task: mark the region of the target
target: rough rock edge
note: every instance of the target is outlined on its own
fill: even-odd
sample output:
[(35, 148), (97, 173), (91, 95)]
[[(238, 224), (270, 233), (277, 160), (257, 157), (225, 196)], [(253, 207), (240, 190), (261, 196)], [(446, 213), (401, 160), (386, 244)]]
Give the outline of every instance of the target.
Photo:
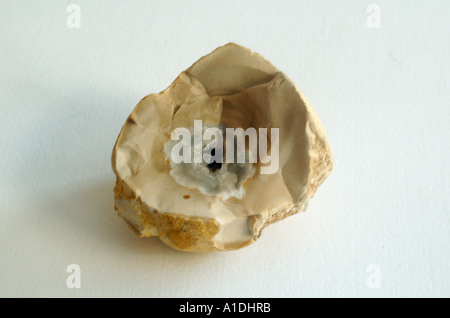
[(328, 142), (322, 125), (317, 115), (303, 94), (299, 92), (306, 105), (307, 113), (306, 133), (308, 137), (310, 162), (309, 167), (310, 172), (307, 181), (307, 191), (295, 204), (285, 208), (274, 209), (261, 215), (253, 216), (249, 217), (249, 227), (253, 234), (254, 240), (260, 237), (263, 229), (268, 226), (284, 219), (290, 216), (306, 210), (310, 200), (315, 194), (319, 187), (332, 171), (334, 164), (331, 148)]
[[(220, 230), (218, 223), (214, 219), (195, 217), (182, 217), (176, 214), (165, 212), (161, 213), (155, 209), (150, 208), (143, 204), (141, 200), (133, 195), (133, 191), (123, 182), (117, 178), (114, 190), (115, 208), (119, 215), (132, 230), (134, 233), (140, 237), (158, 236), (161, 241), (175, 249), (182, 251), (203, 252), (207, 252), (217, 250), (212, 239)], [(118, 200), (126, 200), (128, 206), (135, 214), (136, 220), (128, 220), (117, 204)]]

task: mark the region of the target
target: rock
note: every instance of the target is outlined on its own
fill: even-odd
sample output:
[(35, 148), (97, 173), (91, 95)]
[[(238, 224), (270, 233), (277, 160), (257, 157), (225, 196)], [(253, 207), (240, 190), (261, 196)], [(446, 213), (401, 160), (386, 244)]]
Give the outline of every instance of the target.
[[(125, 122), (115, 144), (112, 155), (112, 168), (117, 177), (115, 190), (115, 208), (120, 216), (138, 236), (157, 236), (168, 245), (181, 251), (204, 252), (238, 249), (254, 242), (261, 234), (262, 229), (268, 225), (304, 210), (320, 185), (331, 172), (333, 165), (332, 153), (323, 126), (309, 102), (291, 80), (260, 55), (233, 43), (218, 48), (185, 70), (164, 92), (149, 95), (142, 99)], [(237, 128), (258, 134), (256, 146), (249, 141), (242, 152), (239, 148), (235, 148), (236, 155), (228, 157), (228, 151), (238, 146), (230, 145), (215, 138), (204, 139), (195, 137), (195, 131), (202, 137), (214, 130), (226, 140)], [(181, 144), (174, 136), (175, 130), (193, 135), (187, 151), (175, 151)], [(176, 162), (174, 154), (195, 156), (199, 149), (201, 161), (196, 163)], [(239, 157), (239, 152), (245, 157), (245, 162), (230, 162), (230, 158)], [(223, 162), (209, 161), (214, 156), (225, 158)], [(267, 154), (259, 152), (267, 139)]]

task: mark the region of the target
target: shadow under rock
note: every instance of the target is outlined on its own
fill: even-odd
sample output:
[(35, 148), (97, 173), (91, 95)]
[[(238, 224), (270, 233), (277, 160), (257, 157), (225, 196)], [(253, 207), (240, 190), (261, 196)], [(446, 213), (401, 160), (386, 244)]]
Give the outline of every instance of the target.
[(156, 237), (144, 238), (140, 238), (135, 235), (118, 215), (114, 208), (113, 189), (114, 185), (114, 181), (110, 179), (106, 180), (91, 181), (84, 183), (71, 192), (65, 193), (64, 196), (54, 198), (46, 204), (46, 209), (53, 219), (57, 221), (58, 226), (62, 226), (67, 233), (74, 235), (81, 235), (89, 238), (89, 242), (93, 242), (93, 244), (98, 244), (110, 249), (119, 249), (140, 254), (156, 253), (159, 254), (167, 254), (180, 253), (165, 245)]

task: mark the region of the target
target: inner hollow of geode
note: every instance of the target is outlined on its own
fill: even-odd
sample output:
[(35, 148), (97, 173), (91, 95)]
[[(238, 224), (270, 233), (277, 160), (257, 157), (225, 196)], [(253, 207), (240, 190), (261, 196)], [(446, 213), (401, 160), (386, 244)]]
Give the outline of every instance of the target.
[[(211, 125), (207, 124), (202, 124), (202, 130), (200, 139), (194, 132), (194, 126), (189, 131), (188, 148), (180, 148), (180, 142), (186, 142), (186, 140), (169, 140), (164, 147), (164, 152), (170, 164), (170, 174), (179, 185), (192, 189), (196, 189), (206, 195), (220, 197), (225, 200), (233, 197), (239, 199), (243, 199), (245, 192), (244, 183), (254, 175), (255, 171), (254, 164), (249, 162), (250, 153), (248, 149), (238, 149), (238, 144), (234, 142), (234, 159), (227, 163), (226, 156), (226, 132), (224, 124)], [(209, 128), (219, 129), (223, 137), (221, 141), (214, 138), (209, 139), (204, 137), (204, 131)], [(184, 149), (189, 149), (190, 153), (190, 162), (179, 162), (175, 159), (173, 154), (183, 156)], [(238, 162), (237, 158), (239, 151), (245, 151), (245, 162)], [(195, 162), (194, 160), (196, 153), (201, 148), (201, 162)]]

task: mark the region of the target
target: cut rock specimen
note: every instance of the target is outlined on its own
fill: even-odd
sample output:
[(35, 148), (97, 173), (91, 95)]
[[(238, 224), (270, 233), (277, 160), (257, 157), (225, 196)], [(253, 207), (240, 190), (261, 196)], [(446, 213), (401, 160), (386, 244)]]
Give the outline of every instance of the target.
[[(185, 71), (163, 92), (149, 95), (142, 99), (125, 122), (115, 144), (112, 155), (112, 166), (117, 178), (115, 189), (115, 208), (120, 216), (138, 236), (157, 236), (168, 245), (181, 251), (206, 252), (238, 249), (254, 242), (261, 234), (262, 229), (272, 223), (304, 210), (320, 185), (331, 172), (333, 165), (332, 153), (323, 127), (317, 115), (305, 97), (291, 80), (260, 55), (234, 43), (230, 43), (217, 49), (202, 58)], [(183, 128), (192, 134), (196, 122), (200, 122), (199, 131), (202, 136), (213, 126), (226, 134), (227, 128), (241, 128), (245, 131), (250, 128), (261, 131), (267, 128), (268, 152), (274, 158), (277, 150), (278, 167), (273, 173), (261, 173), (268, 163), (260, 158), (253, 162), (248, 161), (255, 153), (246, 145), (244, 162), (217, 161), (194, 163), (178, 162), (171, 157), (178, 142), (172, 135), (176, 128)], [(217, 154), (222, 144), (218, 139), (212, 138), (200, 143), (200, 149), (211, 158)], [(270, 134), (278, 128), (277, 147)], [(196, 156), (193, 150), (191, 158)]]

